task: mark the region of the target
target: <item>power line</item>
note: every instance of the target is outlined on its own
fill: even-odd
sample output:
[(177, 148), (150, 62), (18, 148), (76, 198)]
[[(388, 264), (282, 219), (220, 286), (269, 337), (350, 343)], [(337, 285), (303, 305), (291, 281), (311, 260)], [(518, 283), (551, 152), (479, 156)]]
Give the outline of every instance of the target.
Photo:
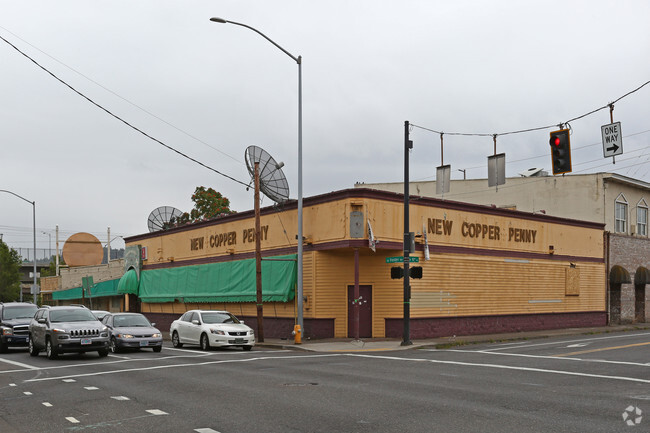
[(31, 47), (77, 74), (113, 95), (129, 104), (182, 133), (191, 138), (243, 165), (244, 163), (239, 159), (215, 147), (182, 129), (174, 125), (162, 118), (140, 106), (118, 94), (112, 90), (108, 88), (77, 70), (64, 63), (58, 59), (40, 49), (4, 27), (0, 26), (0, 28)]
[(412, 127), (417, 128), (441, 135), (467, 136), (488, 137), (493, 137), (516, 134), (554, 128), (560, 125), (564, 125), (576, 120), (578, 120), (602, 110), (608, 108), (613, 107), (614, 104), (626, 97), (638, 91), (650, 83), (650, 81), (647, 81), (635, 89), (614, 100), (614, 101), (592, 111), (557, 124), (512, 131), (500, 133), (475, 133), (453, 132), (449, 133), (428, 128), (414, 124), (410, 124)]
[(89, 102), (119, 121), (148, 138), (158, 143), (166, 148), (195, 163), (235, 182), (247, 187), (250, 185), (238, 180), (231, 176), (225, 174), (193, 158), (150, 135), (109, 110), (79, 91), (50, 71), (6, 39), (0, 35), (0, 39), (6, 43), (41, 69), (74, 92)]

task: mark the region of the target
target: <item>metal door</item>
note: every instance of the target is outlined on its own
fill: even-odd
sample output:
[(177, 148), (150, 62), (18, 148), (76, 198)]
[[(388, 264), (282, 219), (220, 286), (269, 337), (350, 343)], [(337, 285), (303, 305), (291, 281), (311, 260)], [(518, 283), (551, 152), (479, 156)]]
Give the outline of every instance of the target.
[(355, 309), (358, 309), (359, 317), (359, 338), (372, 338), (372, 286), (368, 285), (359, 285), (359, 299), (354, 299), (354, 285), (350, 285), (348, 288), (348, 337), (353, 338), (355, 337)]

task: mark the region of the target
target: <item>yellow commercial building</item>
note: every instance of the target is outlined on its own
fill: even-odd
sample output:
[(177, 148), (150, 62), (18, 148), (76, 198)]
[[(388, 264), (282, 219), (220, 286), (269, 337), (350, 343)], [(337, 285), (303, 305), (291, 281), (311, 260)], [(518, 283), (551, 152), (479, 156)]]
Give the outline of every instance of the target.
[[(422, 267), (422, 279), (411, 279), (409, 335), (414, 338), (584, 326), (599, 326), (607, 324), (604, 224), (422, 197), (410, 197), (409, 228), (416, 234), (415, 251), (409, 255), (418, 259), (409, 265)], [(354, 337), (402, 337), (404, 322), (404, 284), (402, 279), (391, 279), (391, 267), (402, 266), (404, 230), (403, 194), (357, 188), (304, 198), (303, 313), (303, 338)], [(189, 309), (227, 309), (255, 328), (257, 313), (255, 298), (255, 216), (251, 210), (208, 221), (126, 238), (125, 272), (118, 291), (128, 294), (128, 306), (150, 316), (162, 329)], [(290, 337), (296, 317), (295, 282), (297, 210), (295, 201), (261, 210), (262, 287), (265, 337)]]

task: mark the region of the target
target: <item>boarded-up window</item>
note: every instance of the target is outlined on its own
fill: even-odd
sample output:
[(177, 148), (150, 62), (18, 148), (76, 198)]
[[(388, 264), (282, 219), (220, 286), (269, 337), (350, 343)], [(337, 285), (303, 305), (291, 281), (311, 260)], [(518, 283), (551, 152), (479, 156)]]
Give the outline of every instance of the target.
[(574, 267), (566, 268), (565, 281), (565, 296), (579, 296), (580, 292), (580, 270)]

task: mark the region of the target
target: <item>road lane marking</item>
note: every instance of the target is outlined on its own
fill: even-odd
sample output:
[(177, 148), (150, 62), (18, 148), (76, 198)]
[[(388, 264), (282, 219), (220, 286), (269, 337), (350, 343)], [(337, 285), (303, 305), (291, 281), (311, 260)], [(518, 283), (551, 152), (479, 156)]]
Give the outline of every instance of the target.
[(80, 421), (73, 417), (66, 417), (65, 419), (69, 421), (71, 423), (79, 423)]
[(169, 414), (161, 410), (155, 409), (150, 409), (152, 410), (147, 410), (145, 411), (153, 415), (167, 415)]
[(352, 353), (343, 355), (345, 356), (392, 360), (416, 362), (427, 362), (435, 364), (455, 365), (459, 366), (478, 367), (490, 368), (507, 370), (528, 371), (533, 372), (553, 374), (574, 376), (595, 378), (626, 381), (650, 384), (650, 380), (630, 377), (603, 375), (567, 371), (546, 369), (530, 367), (523, 367), (494, 364), (476, 363), (456, 361), (432, 360), (425, 359), (403, 358), (393, 356), (381, 355), (357, 354)]
[(491, 351), (504, 350), (524, 348), (553, 345), (561, 345), (569, 343), (578, 343), (588, 341), (594, 341), (617, 338), (644, 337), (650, 336), (650, 333), (642, 333), (640, 334), (629, 334), (609, 336), (603, 337), (585, 338), (572, 340), (558, 341), (547, 342), (543, 343), (531, 344), (522, 344), (518, 346), (498, 347), (491, 349), (485, 349), (485, 351)]
[(29, 396), (33, 395), (32, 392), (26, 391), (27, 392), (23, 392), (23, 394)]
[(28, 369), (32, 370), (36, 370), (39, 368), (31, 365), (18, 362), (2, 358), (0, 358), (0, 361), (9, 364)]
[(91, 386), (87, 386), (89, 387), (84, 387), (84, 389), (91, 391), (100, 389), (97, 387)]
[(622, 361), (616, 361), (596, 359), (568, 358), (561, 358), (551, 355), (535, 355), (525, 354), (509, 353), (485, 351), (453, 349), (447, 349), (443, 350), (437, 349), (421, 349), (422, 351), (439, 352), (453, 352), (464, 353), (481, 354), (501, 356), (505, 356), (529, 358), (548, 359), (554, 360), (579, 361), (589, 363), (602, 363), (624, 365), (640, 366), (645, 367), (650, 367), (650, 363), (642, 363)]
[(62, 380), (67, 381), (71, 378), (76, 378), (98, 376), (112, 374), (137, 372), (173, 368), (186, 368), (199, 367), (209, 365), (236, 363), (241, 363), (270, 360), (278, 360), (301, 358), (309, 358), (332, 357), (342, 356), (345, 354), (320, 354), (318, 355), (308, 355), (270, 356), (258, 357), (243, 359), (218, 360), (193, 363), (175, 364), (117, 370), (96, 372), (90, 373), (72, 374), (64, 376), (39, 378), (31, 379), (26, 379), (25, 382), (38, 382), (54, 380)]
[[(151, 361), (156, 362), (187, 358), (191, 359), (207, 357), (213, 355), (226, 355), (231, 354), (250, 355), (250, 352), (214, 352), (210, 353), (202, 352), (197, 352), (187, 351), (194, 354), (194, 356), (182, 355), (176, 355), (152, 358), (150, 357), (123, 359), (113, 361), (86, 363), (72, 364), (41, 367), (32, 366), (25, 364), (15, 363), (15, 364), (24, 368), (21, 370), (8, 370), (0, 371), (0, 374), (9, 374), (35, 370), (36, 371), (55, 370), (72, 368), (77, 369), (86, 367), (103, 366), (115, 364), (135, 362), (144, 362)], [(296, 353), (292, 350), (277, 350), (279, 351), (265, 352), (264, 353), (274, 354), (281, 353)], [(0, 361), (6, 361), (1, 358)]]
[(112, 396), (111, 398), (118, 401), (127, 401), (131, 399), (125, 396)]
[(200, 433), (219, 433), (219, 432), (210, 428), (200, 428), (198, 429), (194, 429), (195, 432)]
[(620, 346), (607, 347), (587, 350), (579, 351), (563, 354), (551, 355), (554, 357), (563, 357), (583, 354), (604, 351), (622, 349), (626, 348), (642, 346), (646, 345), (650, 345), (650, 342), (646, 342), (642, 343), (639, 343)]
[(46, 407), (53, 407), (53, 405), (51, 403), (47, 402), (43, 402), (42, 405), (44, 405)]

